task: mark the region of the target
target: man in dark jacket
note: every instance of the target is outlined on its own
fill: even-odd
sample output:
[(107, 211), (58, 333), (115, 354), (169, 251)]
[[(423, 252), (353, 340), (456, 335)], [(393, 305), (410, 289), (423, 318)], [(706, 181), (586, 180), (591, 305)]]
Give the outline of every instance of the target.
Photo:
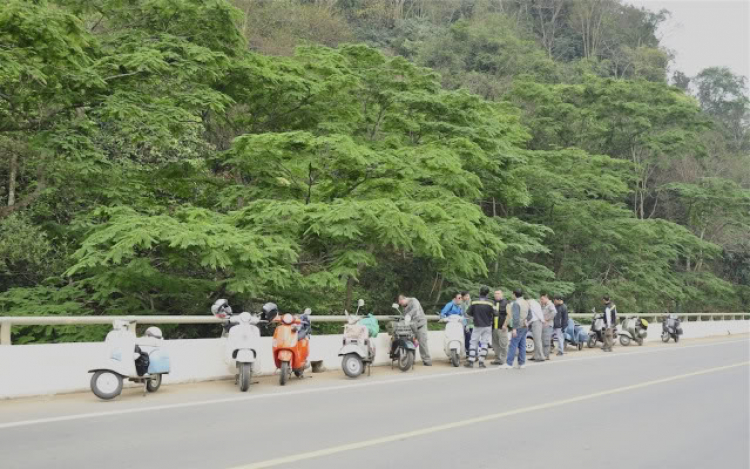
[(507, 359), (507, 352), (509, 340), (506, 322), (507, 318), (508, 301), (504, 297), (502, 289), (494, 292), (495, 319), (492, 334), (492, 344), (495, 355), (495, 359), (491, 364), (498, 365), (503, 365)]
[(557, 337), (558, 345), (559, 349), (557, 355), (559, 356), (564, 354), (565, 346), (565, 341), (564, 332), (568, 326), (569, 317), (567, 308), (561, 295), (557, 293), (554, 297), (554, 302), (557, 313), (554, 319), (554, 331)]
[(495, 312), (495, 308), (493, 302), (487, 298), (489, 293), (489, 287), (483, 286), (480, 290), (480, 298), (472, 302), (471, 305), (467, 311), (467, 315), (474, 319), (474, 328), (471, 336), (468, 360), (465, 366), (469, 368), (473, 368), (474, 362), (478, 360), (480, 368), (486, 368), (485, 360), (492, 335), (492, 327), (494, 322)]

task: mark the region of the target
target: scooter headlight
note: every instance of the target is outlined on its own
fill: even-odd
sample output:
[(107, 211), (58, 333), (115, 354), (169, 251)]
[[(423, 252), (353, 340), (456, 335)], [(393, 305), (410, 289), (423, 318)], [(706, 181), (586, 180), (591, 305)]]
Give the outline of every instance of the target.
[(287, 325), (291, 325), (292, 324), (294, 320), (293, 316), (289, 313), (287, 313), (283, 315), (282, 320), (283, 324)]

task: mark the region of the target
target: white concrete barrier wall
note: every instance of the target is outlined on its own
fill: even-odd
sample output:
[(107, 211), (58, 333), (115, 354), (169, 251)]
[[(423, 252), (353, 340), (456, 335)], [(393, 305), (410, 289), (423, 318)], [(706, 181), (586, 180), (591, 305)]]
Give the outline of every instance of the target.
[[(0, 399), (16, 397), (55, 394), (89, 390), (90, 370), (98, 365), (107, 351), (102, 343), (67, 343), (65, 344), (17, 345), (0, 347)], [(228, 378), (233, 375), (233, 370), (223, 362), (224, 350), (222, 339), (165, 340), (165, 346), (169, 351), (171, 359), (171, 373), (165, 377), (164, 385)], [(721, 335), (750, 333), (750, 321), (744, 320), (724, 321), (683, 322), (684, 338), (697, 338)], [(338, 354), (342, 339), (342, 335), (314, 335), (311, 341), (311, 360), (322, 360), (327, 369), (339, 369), (341, 360)], [(271, 355), (271, 338), (263, 337), (260, 353), (261, 374), (273, 373), (275, 368)], [(389, 339), (388, 334), (380, 334), (377, 339), (376, 365), (391, 364), (388, 357)], [(429, 333), (431, 355), (437, 360), (446, 358), (443, 348), (443, 334), (440, 330)], [(649, 327), (648, 341), (660, 340), (661, 323), (652, 323)]]

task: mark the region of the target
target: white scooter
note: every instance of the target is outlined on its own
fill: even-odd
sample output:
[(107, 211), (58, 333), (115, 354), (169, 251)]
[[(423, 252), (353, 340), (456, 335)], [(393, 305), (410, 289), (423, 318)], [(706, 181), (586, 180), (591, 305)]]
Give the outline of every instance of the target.
[(260, 330), (258, 325), (267, 322), (260, 319), (258, 315), (244, 312), (234, 316), (227, 300), (221, 299), (215, 302), (211, 309), (212, 313), (218, 318), (225, 320), (222, 338), (225, 342), (225, 348), (224, 359), (233, 374), (235, 372), (235, 384), (238, 384), (241, 392), (246, 392), (250, 388), (253, 372), (260, 369), (260, 363), (258, 355), (260, 348)]
[(371, 366), (376, 356), (376, 350), (374, 342), (370, 337), (369, 329), (364, 325), (359, 323), (362, 318), (359, 314), (360, 309), (365, 305), (364, 300), (359, 299), (357, 305), (357, 311), (352, 315), (345, 311), (347, 321), (344, 332), (343, 345), (338, 355), (342, 357), (342, 368), (345, 374), (351, 378), (355, 378), (362, 374), (366, 366), (369, 377)]
[(105, 400), (113, 399), (121, 394), (123, 387), (123, 380), (144, 384), (144, 395), (148, 392), (156, 392), (161, 386), (163, 374), (168, 374), (170, 370), (170, 362), (168, 352), (162, 348), (163, 339), (161, 331), (158, 327), (151, 327), (147, 329), (143, 337), (137, 338), (132, 330), (129, 322), (121, 320), (115, 320), (113, 324), (113, 330), (109, 332), (105, 339), (107, 347), (107, 361), (98, 367), (88, 371), (93, 374), (90, 383), (91, 390), (99, 398)]
[(448, 356), (453, 366), (457, 368), (460, 364), (460, 358), (465, 352), (465, 339), (463, 317), (459, 315), (454, 314), (441, 319), (440, 322), (446, 323), (444, 338), (444, 348), (446, 356)]

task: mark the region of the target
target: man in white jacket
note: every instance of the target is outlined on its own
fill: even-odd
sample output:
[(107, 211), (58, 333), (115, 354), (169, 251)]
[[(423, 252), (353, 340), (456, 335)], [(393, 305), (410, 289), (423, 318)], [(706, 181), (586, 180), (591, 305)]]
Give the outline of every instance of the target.
[(545, 321), (541, 304), (536, 299), (530, 299), (528, 302), (530, 307), (531, 317), (530, 328), (535, 346), (533, 357), (530, 360), (538, 362), (546, 361), (543, 354), (543, 343), (542, 338)]

